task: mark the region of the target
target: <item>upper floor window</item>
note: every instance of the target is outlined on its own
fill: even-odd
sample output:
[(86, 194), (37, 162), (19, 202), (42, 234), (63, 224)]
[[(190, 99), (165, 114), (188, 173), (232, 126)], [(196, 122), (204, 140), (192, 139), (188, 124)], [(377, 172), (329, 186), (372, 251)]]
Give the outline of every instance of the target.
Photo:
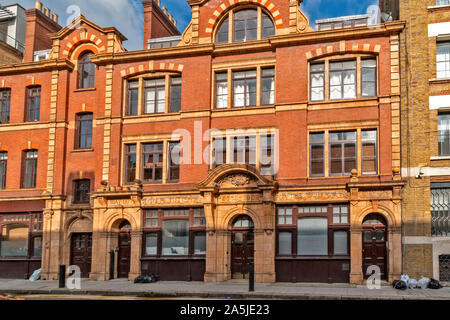
[(438, 42), (437, 45), (437, 54), (436, 58), (437, 68), (437, 77), (438, 79), (445, 78), (450, 78), (450, 42)]
[(136, 166), (137, 160), (136, 153), (137, 149), (136, 144), (132, 144), (130, 145), (126, 145), (125, 148), (125, 182), (126, 184), (133, 183), (136, 179)]
[(0, 152), (0, 190), (5, 189), (6, 187), (6, 179), (7, 167), (8, 153), (6, 152)]
[(158, 79), (145, 80), (144, 85), (145, 106), (144, 111), (145, 114), (164, 113), (165, 111), (165, 79), (164, 78)]
[(169, 142), (168, 145), (168, 180), (171, 181), (177, 181), (179, 180), (180, 170), (180, 142)]
[(345, 62), (334, 62), (330, 63), (330, 100), (339, 99), (352, 99), (356, 98), (356, 61), (347, 61)]
[(91, 112), (86, 114), (80, 114), (76, 115), (76, 142), (75, 149), (88, 149), (92, 148), (92, 127), (93, 115)]
[(10, 117), (10, 112), (11, 94), (11, 90), (9, 89), (2, 89), (4, 90), (0, 90), (0, 124), (5, 124), (9, 123)]
[(39, 86), (40, 87), (35, 87), (27, 88), (27, 93), (26, 112), (25, 114), (26, 118), (26, 122), (32, 122), (39, 121), (40, 117), (40, 113), (41, 91), (41, 87)]
[(310, 101), (322, 101), (326, 99), (333, 100), (350, 99), (372, 97), (377, 96), (377, 60), (369, 57), (358, 57), (354, 59), (343, 61), (333, 61), (326, 57), (323, 61), (311, 63), (310, 68)]
[(159, 114), (169, 112), (181, 112), (181, 90), (182, 82), (181, 77), (173, 75), (165, 75), (165, 76), (154, 78), (147, 78), (141, 77), (138, 79), (132, 79), (127, 82), (126, 93), (126, 105), (125, 112), (127, 116), (134, 116), (144, 114)]
[[(355, 131), (329, 132), (318, 132), (310, 133), (309, 138), (310, 147), (309, 148), (309, 164), (310, 166), (309, 173), (311, 177), (336, 176), (345, 176), (349, 175), (353, 169), (357, 169), (360, 174), (377, 174), (378, 170), (378, 155), (377, 129), (365, 130), (359, 129)], [(324, 143), (328, 139), (328, 144)]]
[(95, 66), (96, 65), (91, 62), (91, 56), (93, 56), (93, 52), (87, 52), (80, 57), (79, 64), (79, 86), (77, 86), (81, 89), (94, 88), (95, 86)]
[[(228, 77), (229, 72), (225, 71), (216, 72), (215, 77), (215, 108), (220, 109), (229, 108), (229, 106), (236, 107), (267, 106), (275, 104), (275, 69), (272, 67), (259, 68), (242, 71), (229, 71), (232, 77)], [(231, 96), (229, 96), (229, 88), (232, 87)], [(259, 82), (261, 86), (257, 86)]]
[(84, 179), (82, 180), (78, 180), (74, 181), (74, 200), (73, 202), (77, 204), (85, 203), (89, 203), (90, 199), (89, 197), (90, 193), (90, 180), (88, 179)]
[(163, 168), (163, 143), (151, 143), (147, 144), (142, 144), (142, 151), (143, 167), (142, 169), (143, 173), (143, 182), (162, 182)]
[(251, 165), (260, 170), (261, 174), (266, 175), (274, 175), (277, 171), (277, 160), (276, 135), (265, 133), (259, 133), (261, 134), (236, 136), (231, 135), (227, 137), (214, 137), (212, 144), (212, 160), (211, 164), (212, 168), (219, 166), (226, 163), (235, 163)]
[(446, 156), (450, 155), (450, 114), (439, 114), (438, 117), (438, 146), (439, 156)]
[(275, 26), (270, 16), (259, 7), (254, 9), (247, 9), (235, 11), (230, 11), (219, 27), (216, 34), (216, 43), (241, 42), (264, 39), (271, 36), (275, 35)]
[(38, 151), (36, 150), (26, 150), (28, 151), (24, 151), (23, 167), (22, 172), (22, 188), (35, 188), (36, 186), (37, 163), (38, 157)]
[(356, 163), (357, 152), (356, 151), (356, 131), (350, 131), (348, 132), (338, 132), (330, 133), (330, 150), (330, 175), (346, 175), (350, 174), (352, 170), (357, 168)]
[(442, 5), (450, 5), (450, 0), (436, 0), (436, 4), (437, 6)]

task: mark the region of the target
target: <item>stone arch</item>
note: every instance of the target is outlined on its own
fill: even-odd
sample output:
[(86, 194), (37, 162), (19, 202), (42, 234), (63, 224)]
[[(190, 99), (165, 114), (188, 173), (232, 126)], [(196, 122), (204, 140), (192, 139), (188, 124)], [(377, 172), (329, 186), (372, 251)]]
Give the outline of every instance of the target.
[(91, 46), (96, 48), (94, 54), (105, 53), (106, 51), (105, 45), (104, 45), (102, 40), (98, 38), (95, 34), (93, 34), (85, 29), (84, 29), (75, 36), (66, 44), (65, 48), (62, 53), (62, 58), (73, 58), (72, 56), (74, 52), (80, 45), (87, 44)]
[(205, 37), (212, 37), (213, 30), (214, 30), (217, 22), (220, 21), (222, 16), (231, 9), (239, 5), (248, 4), (252, 4), (263, 7), (270, 13), (275, 25), (275, 29), (280, 29), (283, 27), (283, 23), (282, 18), (280, 12), (276, 6), (269, 0), (246, 0), (242, 1), (236, 0), (225, 0), (213, 13), (211, 17), (208, 21), (205, 32)]
[(94, 45), (90, 43), (84, 43), (86, 44), (82, 44), (76, 47), (70, 55), (69, 58), (74, 61), (79, 59), (82, 55), (88, 52), (92, 52), (94, 55), (99, 53), (99, 52), (98, 48)]
[[(66, 221), (64, 231), (65, 229), (66, 237), (70, 239), (70, 235), (74, 232), (92, 232), (93, 230), (93, 223), (92, 219), (93, 218), (88, 215), (84, 214), (79, 214), (81, 215), (75, 215), (71, 217)], [(87, 220), (90, 225), (90, 230), (83, 230), (81, 229), (86, 228), (86, 225), (81, 225), (81, 222), (85, 222)]]
[(148, 62), (150, 63), (143, 64), (136, 66), (131, 67), (121, 70), (121, 75), (124, 79), (124, 77), (129, 77), (149, 72), (161, 71), (172, 72), (182, 72), (184, 68), (184, 65), (175, 63), (156, 63), (153, 61)]
[(339, 44), (327, 46), (320, 47), (313, 50), (306, 52), (306, 56), (307, 60), (311, 60), (316, 59), (327, 56), (339, 54), (344, 54), (348, 53), (352, 54), (357, 53), (372, 53), (376, 55), (380, 54), (381, 47), (380, 45), (368, 44), (356, 44), (348, 43), (345, 41), (341, 41)]
[(379, 214), (384, 217), (387, 223), (387, 227), (397, 227), (398, 225), (395, 217), (393, 213), (387, 208), (381, 205), (378, 205), (375, 209), (372, 207), (368, 207), (361, 211), (358, 215), (356, 219), (356, 223), (358, 226), (362, 226), (364, 218), (368, 215), (372, 213), (376, 213)]
[(114, 231), (114, 228), (118, 228), (118, 227), (123, 220), (127, 220), (131, 225), (133, 231), (137, 231), (138, 229), (138, 225), (136, 219), (131, 215), (125, 212), (120, 212), (122, 213), (114, 212), (116, 213), (111, 214), (106, 220), (103, 225), (103, 230), (109, 232)]
[(232, 226), (231, 225), (235, 218), (241, 215), (248, 215), (253, 221), (254, 225), (254, 229), (263, 229), (264, 227), (260, 217), (252, 210), (251, 209), (244, 206), (240, 207), (242, 208), (236, 207), (234, 207), (224, 214), (222, 221), (223, 225), (218, 227), (223, 229), (224, 230), (231, 230)]

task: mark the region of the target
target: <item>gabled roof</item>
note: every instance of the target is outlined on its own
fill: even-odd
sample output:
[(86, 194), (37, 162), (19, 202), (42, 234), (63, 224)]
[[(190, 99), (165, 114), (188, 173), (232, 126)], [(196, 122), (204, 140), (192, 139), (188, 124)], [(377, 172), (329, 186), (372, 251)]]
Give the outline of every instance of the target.
[(77, 25), (83, 23), (104, 34), (113, 32), (114, 33), (119, 37), (121, 41), (124, 41), (129, 40), (114, 27), (111, 27), (103, 28), (97, 25), (86, 18), (81, 14), (80, 14), (78, 18), (77, 18), (68, 25), (62, 29), (58, 32), (51, 35), (52, 40), (53, 39), (61, 39), (74, 30), (75, 30)]

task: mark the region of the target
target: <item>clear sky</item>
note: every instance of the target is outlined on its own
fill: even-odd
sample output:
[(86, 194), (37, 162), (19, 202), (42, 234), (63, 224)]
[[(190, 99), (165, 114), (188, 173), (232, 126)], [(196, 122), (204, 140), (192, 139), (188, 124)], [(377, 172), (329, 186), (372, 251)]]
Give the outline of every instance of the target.
[[(129, 40), (123, 44), (129, 50), (137, 50), (142, 49), (143, 25), (143, 9), (141, 0), (41, 0), (44, 6), (48, 7), (59, 15), (59, 22), (63, 26), (71, 22), (72, 18), (75, 13), (73, 5), (78, 6), (82, 14), (95, 23), (103, 27), (109, 27), (114, 26), (126, 36)], [(368, 7), (373, 4), (377, 4), (379, 0), (304, 0), (301, 9), (309, 18), (312, 26), (315, 20), (340, 16), (366, 13)], [(191, 18), (190, 8), (186, 0), (161, 0), (161, 4), (166, 7), (171, 14), (178, 20), (178, 27), (181, 33), (189, 23)], [(34, 7), (35, 0), (0, 0), (0, 5), (5, 5), (18, 3), (26, 9)]]

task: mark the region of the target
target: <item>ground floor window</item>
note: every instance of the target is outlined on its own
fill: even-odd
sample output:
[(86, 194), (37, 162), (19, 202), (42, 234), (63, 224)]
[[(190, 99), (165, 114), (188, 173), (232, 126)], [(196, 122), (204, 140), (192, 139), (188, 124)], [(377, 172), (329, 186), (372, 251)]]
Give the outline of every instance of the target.
[(450, 182), (444, 182), (442, 183), (432, 183), (431, 186), (431, 231), (432, 236), (442, 236), (440, 237), (450, 236)]
[(144, 210), (144, 256), (163, 256), (167, 257), (205, 255), (206, 253), (206, 235), (205, 231), (206, 221), (203, 208), (177, 208), (173, 209), (152, 209)]
[(31, 258), (40, 258), (42, 254), (42, 213), (24, 213), (22, 214), (4, 214), (0, 215), (0, 258), (22, 258), (26, 259)]
[(279, 206), (277, 209), (277, 256), (333, 256), (335, 255), (344, 256), (349, 256), (349, 209), (347, 204), (332, 204), (334, 205), (299, 206), (294, 205), (288, 206)]

